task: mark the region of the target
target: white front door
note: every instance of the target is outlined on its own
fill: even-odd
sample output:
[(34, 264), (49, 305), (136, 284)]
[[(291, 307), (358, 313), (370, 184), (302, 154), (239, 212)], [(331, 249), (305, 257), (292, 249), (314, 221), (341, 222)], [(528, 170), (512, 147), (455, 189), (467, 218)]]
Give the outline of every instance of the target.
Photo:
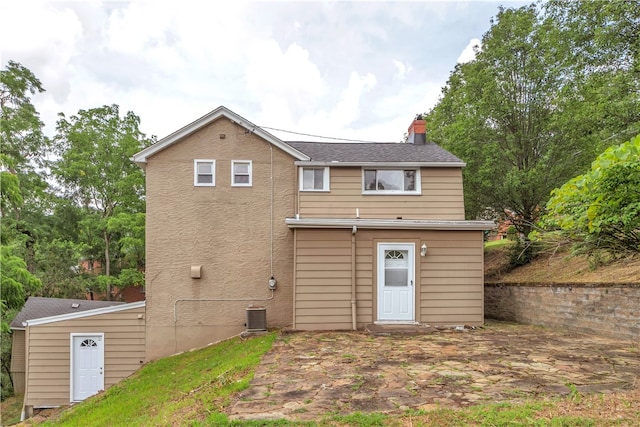
[(104, 333), (98, 333), (96, 334), (71, 334), (71, 401), (81, 401), (90, 396), (104, 389)]
[(415, 277), (414, 260), (415, 244), (399, 243), (378, 243), (378, 270), (377, 274), (378, 292), (378, 321), (383, 322), (387, 321), (396, 322), (414, 322), (415, 289), (414, 282)]

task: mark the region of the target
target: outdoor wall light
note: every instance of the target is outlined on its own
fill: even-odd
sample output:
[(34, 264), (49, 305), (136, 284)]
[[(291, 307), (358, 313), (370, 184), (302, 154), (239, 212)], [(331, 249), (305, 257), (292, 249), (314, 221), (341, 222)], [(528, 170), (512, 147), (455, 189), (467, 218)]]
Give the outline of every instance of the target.
[(420, 254), (422, 257), (426, 256), (427, 252), (427, 247), (426, 243), (423, 243), (420, 249)]

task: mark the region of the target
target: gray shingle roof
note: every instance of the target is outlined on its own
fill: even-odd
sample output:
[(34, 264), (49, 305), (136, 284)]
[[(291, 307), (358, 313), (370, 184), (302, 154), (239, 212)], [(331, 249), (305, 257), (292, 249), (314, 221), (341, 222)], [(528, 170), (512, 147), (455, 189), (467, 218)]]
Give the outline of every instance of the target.
[(330, 162), (335, 161), (349, 163), (380, 162), (395, 162), (426, 163), (430, 162), (447, 163), (463, 163), (463, 161), (434, 143), (427, 142), (423, 145), (417, 145), (406, 143), (340, 143), (306, 142), (297, 141), (285, 143), (310, 157), (311, 161)]
[[(123, 302), (109, 301), (102, 301), (74, 299), (46, 298), (42, 297), (29, 297), (21, 311), (16, 315), (15, 319), (11, 322), (10, 327), (13, 328), (24, 329), (23, 322), (30, 320), (59, 315), (78, 312), (111, 306), (124, 304)], [(73, 304), (78, 304), (77, 308), (72, 307)]]

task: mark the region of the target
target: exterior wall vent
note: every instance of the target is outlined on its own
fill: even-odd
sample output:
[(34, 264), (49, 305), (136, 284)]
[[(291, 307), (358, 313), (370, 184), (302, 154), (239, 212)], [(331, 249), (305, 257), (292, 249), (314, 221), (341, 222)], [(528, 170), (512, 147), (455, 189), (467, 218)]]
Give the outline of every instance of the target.
[(248, 307), (246, 310), (247, 319), (246, 322), (246, 331), (250, 332), (267, 331), (266, 316), (266, 308), (262, 307)]

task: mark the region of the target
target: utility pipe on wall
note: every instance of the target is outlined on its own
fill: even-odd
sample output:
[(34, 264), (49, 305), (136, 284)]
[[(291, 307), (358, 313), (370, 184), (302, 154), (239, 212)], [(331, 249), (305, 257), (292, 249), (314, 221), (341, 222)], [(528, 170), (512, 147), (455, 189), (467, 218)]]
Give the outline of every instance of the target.
[(351, 244), (351, 301), (352, 323), (352, 329), (357, 331), (357, 315), (356, 284), (356, 239), (357, 227), (355, 224), (352, 229)]

